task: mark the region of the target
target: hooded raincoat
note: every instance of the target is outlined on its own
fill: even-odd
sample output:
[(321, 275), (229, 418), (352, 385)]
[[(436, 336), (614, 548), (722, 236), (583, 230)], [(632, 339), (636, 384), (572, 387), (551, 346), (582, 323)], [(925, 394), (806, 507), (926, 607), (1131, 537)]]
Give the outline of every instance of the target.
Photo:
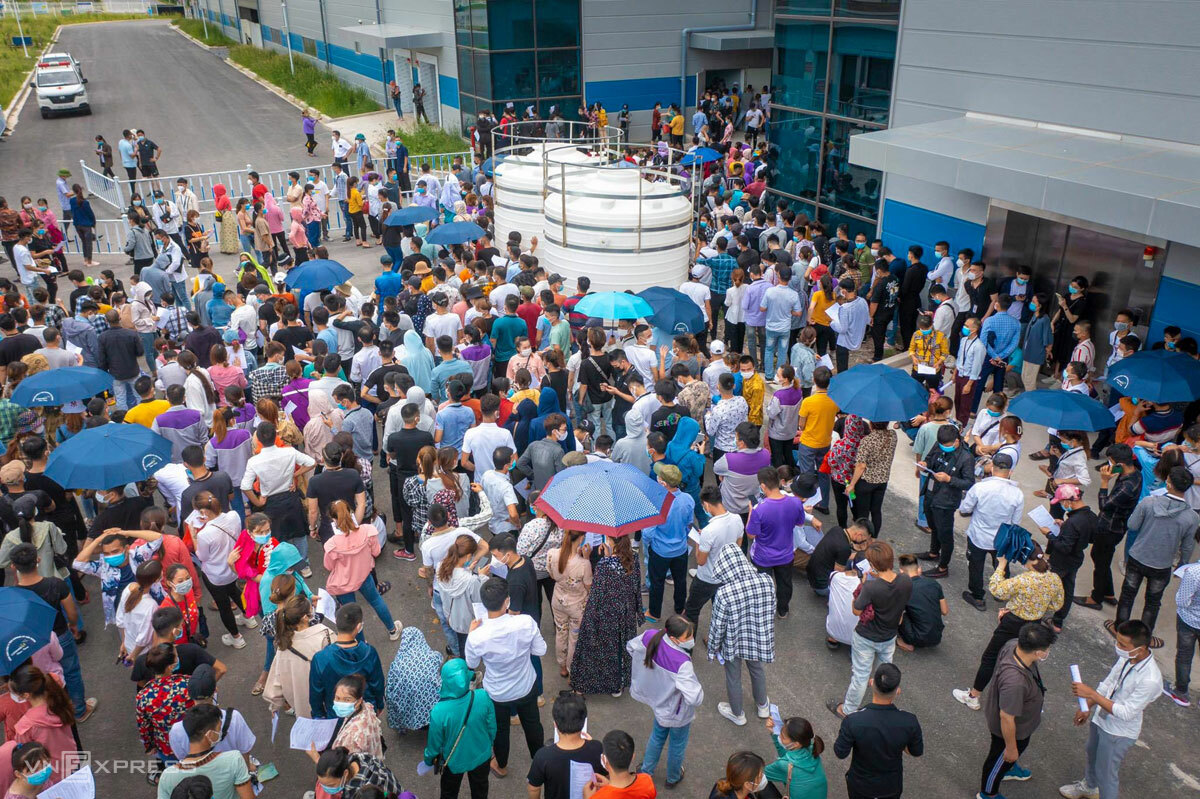
[(418, 730), (430, 724), (431, 711), (437, 702), (441, 685), (442, 656), (429, 647), (421, 630), (415, 626), (404, 627), (397, 653), (389, 668), (386, 687), (386, 699), (389, 725), (398, 731)]
[(423, 757), (425, 764), (431, 764), (441, 755), (446, 769), (457, 774), (466, 773), (490, 760), (497, 727), (494, 704), (483, 688), (471, 691), (470, 686), (473, 675), (463, 659), (455, 658), (442, 665), (440, 697), (430, 714), (428, 735)]
[(716, 554), (712, 572), (720, 585), (713, 601), (707, 649), (710, 658), (720, 657), (726, 662), (737, 658), (749, 661), (772, 662), (774, 658), (775, 585), (771, 577), (758, 571), (750, 562), (735, 542), (724, 545)]
[(675, 434), (666, 449), (665, 454), (668, 461), (675, 464), (680, 470), (682, 477), (681, 489), (693, 498), (697, 509), (701, 508), (699, 495), (705, 467), (705, 457), (691, 447), (700, 435), (699, 423), (688, 416), (682, 416), (679, 421)]
[(649, 473), (651, 466), (651, 461), (647, 448), (647, 436), (644, 417), (639, 409), (633, 408), (626, 413), (625, 420), (626, 431), (624, 436), (614, 444), (611, 457), (614, 462), (631, 464), (644, 473)]
[(424, 345), (419, 334), (412, 330), (407, 330), (404, 335), (405, 354), (401, 362), (408, 370), (416, 385), (427, 394), (432, 393), (432, 373), (434, 366), (433, 356)]

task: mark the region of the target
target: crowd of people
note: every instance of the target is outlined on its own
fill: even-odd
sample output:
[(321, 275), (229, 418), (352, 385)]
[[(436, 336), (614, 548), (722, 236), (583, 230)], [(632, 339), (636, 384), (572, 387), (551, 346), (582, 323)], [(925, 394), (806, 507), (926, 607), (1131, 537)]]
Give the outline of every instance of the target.
[[(1104, 370), (1143, 347), (1132, 311), (1118, 313), (1104, 363), (1092, 339), (1087, 280), (1076, 276), (1064, 297), (1043, 291), (1026, 266), (994, 279), (974, 253), (937, 242), (930, 267), (919, 244), (900, 257), (868, 233), (833, 230), (766, 198), (756, 140), (770, 101), (712, 92), (692, 120), (694, 144), (722, 148), (724, 158), (704, 165), (693, 268), (679, 291), (703, 311), (704, 328), (672, 336), (643, 319), (600, 320), (578, 311), (591, 286), (583, 276), (570, 288), (538, 264), (536, 238), (485, 236), (470, 244), (435, 247), (422, 238), (430, 226), (379, 227), (409, 180), (442, 222), (470, 217), (493, 231), (488, 176), (462, 163), (440, 183), (427, 168), (411, 177), (402, 143), (387, 149), (387, 183), (361, 153), (366, 194), (341, 170), (360, 147), (333, 134), (335, 186), (297, 174), (279, 199), (251, 172), (248, 198), (218, 193), (222, 251), (237, 255), (233, 270), (216, 269), (182, 180), (173, 199), (153, 188), (153, 209), (132, 214), (129, 287), (109, 269), (92, 276), (35, 243), (56, 221), (43, 200), (14, 211), (0, 198), (0, 226), (21, 286), (0, 278), (1, 565), (56, 610), (52, 640), (5, 678), (0, 788), (22, 798), (63, 779), (63, 753), (84, 748), (80, 730), (100, 709), (86, 691), (78, 646), (113, 646), (117, 662), (88, 682), (129, 674), (138, 731), (160, 799), (249, 799), (273, 777), (253, 755), (257, 736), (237, 709), (217, 702), (225, 651), (256, 647), (253, 693), (276, 715), (335, 722), (311, 747), (315, 797), (397, 798), (406, 772), (388, 755), (385, 730), (426, 736), (420, 774), (437, 771), (442, 798), (457, 797), (464, 777), (474, 799), (509, 777), (512, 727), (519, 726), (532, 762), (524, 778), (530, 796), (646, 799), (661, 785), (719, 799), (826, 797), (832, 763), (810, 717), (783, 713), (766, 690), (799, 585), (826, 602), (825, 645), (851, 653), (845, 692), (827, 703), (842, 725), (832, 747), (851, 797), (900, 797), (906, 758), (924, 753), (921, 723), (897, 704), (903, 678), (894, 651), (939, 647), (950, 606), (940, 583), (965, 560), (970, 608), (1000, 610), (971, 685), (952, 697), (985, 717), (991, 745), (980, 766), (979, 797), (999, 797), (1002, 780), (1034, 777), (1019, 761), (1042, 719), (1044, 683), (1039, 670), (1075, 605), (1107, 613), (1117, 661), (1099, 684), (1072, 683), (1088, 735), (1078, 782), (1060, 787), (1063, 797), (1116, 799), (1120, 764), (1140, 734), (1144, 709), (1161, 694), (1186, 707), (1192, 653), (1200, 630), (1200, 567), (1190, 563), (1200, 523), (1200, 432), (1196, 408), (1140, 401), (1103, 385)], [(565, 529), (538, 499), (557, 474), (605, 463), (627, 464), (656, 480), (672, 499), (663, 521), (626, 536)], [(1009, 397), (1042, 381), (1103, 396), (1120, 422), (1108, 437), (1057, 429), (1030, 459), (1044, 462), (1047, 520), (1033, 536), (1021, 526), (1032, 505), (1012, 474), (1022, 455), (1023, 421), (1007, 412)], [(171, 461), (141, 482), (75, 491), (46, 476), (49, 453), (85, 429), (114, 424), (142, 424), (171, 442)], [(928, 411), (897, 425), (842, 412), (828, 392), (835, 374), (886, 354), (890, 344), (929, 393)], [(693, 664), (702, 657), (722, 665), (726, 685), (716, 713), (738, 728), (756, 718), (770, 730), (775, 752), (734, 751), (722, 770), (685, 763), (691, 726), (707, 697)], [(349, 240), (370, 247), (363, 215), (385, 253), (369, 293), (348, 283), (305, 294), (288, 289), (287, 270), (327, 253), (328, 209), (343, 203)], [(112, 394), (59, 407), (20, 408), (11, 392), (37, 373), (82, 364), (111, 374)], [(892, 473), (906, 444), (920, 478), (915, 522), (930, 542), (920, 553), (897, 552), (882, 521)], [(628, 694), (653, 717), (649, 738), (588, 727), (587, 697)], [(1179, 566), (1175, 682), (1165, 682), (1153, 655), (1160, 600)], [(419, 581), (442, 632), (433, 642), (421, 630), (427, 610), (390, 603), (388, 574)], [(79, 607), (95, 598), (118, 633), (86, 628)], [(1196, 343), (1169, 327), (1160, 346), (1196, 357)], [(543, 670), (552, 661), (568, 690), (547, 697)], [(1090, 595), (1073, 593), (1089, 549), (1094, 571)], [(399, 644), (387, 666), (363, 630)], [(956, 517), (967, 517), (965, 558), (954, 559)], [(271, 229), (282, 203), (291, 204), (291, 233)], [(67, 203), (78, 225), (85, 200), (77, 185)], [(1123, 545), (1125, 569), (1117, 592), (1112, 562)], [(47, 259), (73, 284), (59, 295)], [(1101, 488), (1094, 508), (1083, 493), (1097, 479)], [(116, 708), (104, 724), (129, 723)], [(662, 125), (674, 138), (678, 112)]]

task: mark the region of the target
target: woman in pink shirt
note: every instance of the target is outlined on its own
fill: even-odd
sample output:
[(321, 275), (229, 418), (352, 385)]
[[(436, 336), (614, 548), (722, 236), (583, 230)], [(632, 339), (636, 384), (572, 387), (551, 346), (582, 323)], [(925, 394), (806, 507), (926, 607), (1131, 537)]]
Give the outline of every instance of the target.
[[(49, 675), (30, 663), (25, 663), (18, 667), (10, 677), (9, 688), (14, 698), (28, 703), (29, 709), (15, 725), (17, 743), (37, 742), (45, 746), (53, 763), (62, 763), (63, 753), (80, 749), (74, 733), (75, 717), (71, 701), (64, 688)], [(61, 777), (57, 773), (50, 778), (49, 784), (56, 783)]]
[(288, 240), (294, 249), (294, 263), (299, 264), (309, 259), (308, 250), (309, 244), (302, 209), (297, 206), (293, 206), (290, 211), (291, 222), (288, 235)]
[(381, 553), (378, 531), (373, 525), (359, 525), (346, 501), (338, 499), (330, 504), (329, 511), (332, 522), (333, 535), (325, 542), (324, 565), (328, 572), (326, 590), (341, 604), (355, 600), (355, 592), (359, 590), (389, 631), (389, 640), (399, 640), (402, 625), (395, 621), (380, 595), (373, 572), (375, 560)]
[(208, 373), (218, 398), (218, 407), (225, 407), (229, 405), (225, 391), (228, 386), (238, 386), (244, 390), (248, 384), (244, 371), (239, 367), (230, 365), (228, 351), (222, 343), (211, 346), (210, 355), (210, 365)]

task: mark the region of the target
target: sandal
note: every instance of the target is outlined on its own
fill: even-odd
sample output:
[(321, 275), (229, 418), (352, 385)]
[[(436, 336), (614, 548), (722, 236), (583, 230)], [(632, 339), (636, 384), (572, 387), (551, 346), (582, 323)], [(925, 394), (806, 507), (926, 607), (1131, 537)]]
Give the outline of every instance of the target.
[(254, 685), (251, 690), (251, 694), (255, 696), (259, 696), (264, 692), (265, 686), (265, 679), (260, 678)]
[(1046, 498), (1050, 496), (1046, 491), (1039, 489), (1032, 492), (1033, 495), (1040, 498)]
[(1115, 639), (1116, 638), (1115, 621), (1110, 619), (1111, 620), (1106, 620), (1103, 624), (1104, 629)]
[(377, 591), (381, 596), (387, 593), (391, 588), (391, 583), (387, 581), (381, 581), (377, 583)]
[(1078, 606), (1095, 610), (1102, 610), (1104, 606), (1101, 602), (1097, 602), (1090, 596), (1086, 596), (1082, 597), (1074, 597), (1074, 603)]
[(827, 709), (836, 716), (844, 720), (848, 715), (842, 710), (842, 701), (835, 699), (827, 701), (826, 705)]
[(1163, 648), (1164, 644), (1163, 639), (1155, 636), (1152, 636), (1150, 640), (1149, 647), (1151, 649), (1159, 649)]

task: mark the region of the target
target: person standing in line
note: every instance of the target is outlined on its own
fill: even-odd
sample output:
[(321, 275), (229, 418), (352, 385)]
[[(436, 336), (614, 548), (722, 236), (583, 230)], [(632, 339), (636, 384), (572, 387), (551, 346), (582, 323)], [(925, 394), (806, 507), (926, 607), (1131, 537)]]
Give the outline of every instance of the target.
[(968, 589), (963, 592), (962, 598), (979, 611), (985, 610), (983, 574), (986, 559), (990, 555), (995, 569), (997, 565), (995, 539), (1002, 526), (1020, 524), (1024, 506), (1024, 495), (1019, 485), (1010, 478), (1013, 463), (1010, 454), (1001, 452), (992, 457), (992, 474), (969, 489), (959, 505), (959, 513), (970, 517), (967, 534)]
[(743, 706), (741, 667), (744, 661), (751, 678), (752, 693), (759, 718), (769, 718), (769, 701), (766, 688), (764, 664), (774, 661), (774, 631), (775, 587), (771, 578), (755, 570), (738, 545), (731, 543), (723, 546), (716, 554), (712, 574), (720, 585), (714, 597), (706, 649), (709, 660), (717, 660), (724, 665), (728, 701), (717, 703), (718, 713), (737, 726), (744, 726), (746, 722)]
[(765, 499), (752, 507), (744, 533), (753, 540), (749, 554), (752, 563), (764, 574), (770, 574), (775, 584), (777, 614), (780, 619), (788, 617), (792, 589), (794, 549), (793, 531), (806, 523), (802, 499), (782, 493), (778, 471), (774, 467), (768, 466), (758, 470), (757, 479)]
[(471, 689), (472, 673), (462, 658), (451, 658), (441, 668), (441, 685), (438, 700), (430, 714), (423, 762), (429, 767), (440, 758), (442, 762), (440, 788), (442, 796), (456, 797), (463, 778), (467, 778), (472, 799), (487, 799), (489, 766), (497, 725), (494, 704), (484, 689)]
[(830, 319), (830, 328), (836, 334), (835, 361), (838, 374), (849, 369), (849, 354), (860, 347), (870, 320), (868, 302), (858, 295), (857, 285), (852, 278), (843, 278), (838, 284), (838, 294), (836, 305), (828, 307), (827, 312)]
[[(556, 583), (551, 599), (556, 641), (556, 657), (560, 667), (560, 676), (567, 678), (573, 660), (582, 617), (593, 580), (593, 570), (589, 559), (590, 549), (582, 543), (584, 532), (572, 530), (564, 532), (563, 539), (559, 546), (548, 551), (546, 560), (550, 576)], [(526, 599), (536, 603), (536, 590)]]
[(1060, 633), (1071, 606), (1076, 575), (1084, 560), (1084, 553), (1097, 532), (1097, 516), (1086, 504), (1079, 486), (1070, 484), (1062, 484), (1056, 490), (1050, 504), (1059, 504), (1067, 515), (1065, 520), (1060, 524), (1058, 533), (1051, 536), (1049, 528), (1041, 528), (1042, 533), (1047, 536), (1046, 551), (1049, 557), (1051, 568), (1061, 579), (1066, 600), (1052, 618), (1055, 633)]
[(698, 539), (688, 539), (695, 542), (697, 569), (689, 588), (684, 614), (694, 628), (698, 627), (700, 611), (715, 595), (719, 588), (710, 559), (727, 543), (740, 543), (744, 533), (744, 525), (740, 517), (726, 508), (723, 501), (721, 487), (709, 484), (700, 490), (701, 505), (710, 520), (701, 530)]
[(993, 678), (984, 697), (984, 711), (991, 742), (983, 764), (978, 799), (998, 799), (1001, 782), (1029, 744), (1032, 735), (1041, 723), (1045, 689), (1038, 665), (1048, 657), (1057, 634), (1042, 623), (1028, 622), (1021, 627), (1017, 637), (1002, 648)]
[(938, 579), (947, 578), (954, 547), (954, 524), (955, 510), (963, 500), (964, 494), (974, 483), (975, 457), (961, 444), (959, 431), (953, 425), (944, 425), (937, 429), (937, 448), (931, 448), (925, 460), (918, 463), (918, 473), (923, 467), (931, 474), (925, 485), (925, 511), (931, 530), (931, 549), (920, 557), (925, 560), (937, 560), (936, 564), (923, 572), (925, 576)]
[(895, 701), (900, 692), (901, 670), (893, 664), (885, 663), (878, 667), (869, 683), (872, 691), (872, 701), (857, 712), (843, 718), (833, 752), (840, 760), (852, 755), (846, 778), (848, 799), (899, 798), (903, 792), (903, 755), (921, 757), (924, 752), (923, 732), (916, 716), (895, 706)]
[(1175, 662), (1175, 680), (1173, 686), (1164, 688), (1164, 693), (1180, 707), (1188, 707), (1191, 703), (1188, 697), (1192, 661), (1200, 635), (1200, 563), (1192, 563), (1179, 568), (1180, 583), (1175, 597), (1177, 613), (1176, 621), (1177, 639)]
[(828, 387), (833, 374), (826, 366), (817, 366), (812, 372), (812, 392), (801, 401), (798, 411), (798, 432), (796, 455), (796, 466), (799, 474), (817, 472), (821, 501), (814, 510), (827, 514), (831, 487), (829, 474), (821, 472), (819, 468), (831, 445), (833, 430), (839, 410), (836, 404), (828, 396)]
[(1127, 444), (1112, 444), (1106, 450), (1107, 461), (1100, 467), (1100, 488), (1098, 496), (1098, 528), (1092, 543), (1090, 556), (1094, 566), (1091, 595), (1073, 597), (1076, 604), (1096, 610), (1102, 609), (1104, 604), (1117, 605), (1113, 581), (1111, 564), (1117, 548), (1127, 531), (1129, 519), (1141, 495), (1143, 480), (1140, 467), (1131, 447)]
[(704, 697), (703, 689), (695, 674), (690, 655), (695, 646), (694, 625), (683, 616), (675, 615), (669, 618), (660, 630), (647, 630), (627, 643), (627, 649), (633, 660), (633, 674), (630, 692), (634, 699), (651, 707), (654, 712), (653, 724), (639, 772), (653, 776), (664, 746), (668, 745), (667, 788), (675, 788), (684, 778), (683, 761), (690, 732), (690, 726)]
[(642, 545), (647, 548), (648, 558), (649, 604), (646, 622), (657, 625), (661, 616), (665, 580), (669, 572), (674, 584), (674, 613), (683, 614), (686, 605), (688, 537), (688, 531), (694, 520), (695, 504), (691, 496), (680, 490), (682, 475), (678, 466), (661, 461), (653, 466), (659, 482), (674, 498), (664, 523), (646, 528), (643, 532)]
[(1151, 651), (1151, 630), (1143, 621), (1127, 620), (1116, 628), (1116, 661), (1103, 681), (1094, 688), (1082, 682), (1073, 682), (1073, 695), (1087, 701), (1088, 709), (1075, 711), (1074, 724), (1080, 726), (1090, 720), (1086, 749), (1086, 769), (1084, 777), (1074, 783), (1061, 786), (1059, 792), (1066, 799), (1119, 799), (1119, 770), (1123, 759), (1139, 738), (1145, 709), (1163, 692), (1163, 677)]

